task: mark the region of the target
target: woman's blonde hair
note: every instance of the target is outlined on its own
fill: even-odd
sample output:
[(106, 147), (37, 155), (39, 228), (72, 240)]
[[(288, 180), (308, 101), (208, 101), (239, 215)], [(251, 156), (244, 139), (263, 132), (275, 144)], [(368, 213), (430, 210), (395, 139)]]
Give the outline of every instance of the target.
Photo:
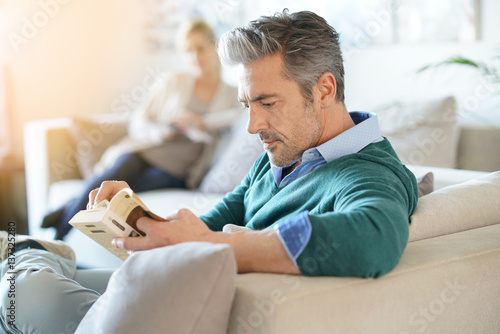
[(202, 33), (206, 37), (215, 44), (216, 40), (215, 34), (213, 30), (205, 21), (199, 19), (195, 19), (186, 22), (182, 24), (179, 30), (177, 38), (177, 44), (178, 48), (182, 50), (184, 46), (185, 41), (190, 34), (197, 32)]

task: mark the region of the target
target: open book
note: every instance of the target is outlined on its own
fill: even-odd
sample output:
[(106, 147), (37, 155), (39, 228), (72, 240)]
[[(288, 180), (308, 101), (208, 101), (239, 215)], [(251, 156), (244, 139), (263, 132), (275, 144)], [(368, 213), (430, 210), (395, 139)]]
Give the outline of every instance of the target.
[(138, 237), (146, 235), (136, 227), (136, 223), (139, 218), (144, 216), (152, 218), (156, 220), (163, 221), (164, 219), (152, 213), (131, 189), (127, 188), (121, 190), (109, 201), (105, 200), (99, 203), (90, 210), (83, 210), (77, 213), (68, 223), (79, 230), (119, 258), (125, 260), (129, 255), (127, 250), (112, 247), (111, 242), (113, 238), (117, 236), (124, 237)]

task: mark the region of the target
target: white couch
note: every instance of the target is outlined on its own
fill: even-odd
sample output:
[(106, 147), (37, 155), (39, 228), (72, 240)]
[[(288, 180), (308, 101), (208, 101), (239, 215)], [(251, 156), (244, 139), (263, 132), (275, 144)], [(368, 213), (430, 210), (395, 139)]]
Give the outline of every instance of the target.
[[(421, 199), (410, 226), (410, 241), (398, 266), (390, 273), (378, 279), (338, 278), (334, 277), (312, 278), (285, 275), (247, 274), (237, 276), (236, 292), (227, 333), (500, 333), (500, 210), (500, 173), (420, 166), (409, 166), (417, 176), (432, 171), (435, 178), (435, 191)], [(52, 233), (39, 227), (43, 215), (49, 207), (55, 208), (61, 193), (66, 197), (82, 185), (76, 166), (62, 178), (52, 169), (54, 161), (64, 162), (68, 151), (74, 146), (67, 131), (71, 121), (66, 119), (36, 121), (27, 125), (25, 134), (30, 234), (42, 237), (50, 237)], [(478, 157), (494, 147), (496, 154), (472, 161), (479, 170), (500, 170), (500, 135), (493, 129), (461, 126), (459, 131), (456, 161), (462, 164), (472, 156)], [(222, 194), (183, 190), (161, 190), (139, 193), (140, 198), (156, 213), (163, 215), (182, 206), (190, 208), (196, 213), (203, 213), (221, 198)], [(121, 262), (76, 231), (72, 231), (66, 240), (76, 251), (78, 263), (83, 266), (116, 267)], [(490, 138), (489, 146), (477, 146), (478, 138)]]

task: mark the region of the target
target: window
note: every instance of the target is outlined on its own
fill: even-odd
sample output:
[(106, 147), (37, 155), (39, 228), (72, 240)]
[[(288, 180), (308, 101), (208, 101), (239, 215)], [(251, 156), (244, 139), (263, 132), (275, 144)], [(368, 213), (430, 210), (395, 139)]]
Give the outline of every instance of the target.
[[(310, 10), (325, 18), (341, 35), (341, 45), (348, 48), (362, 48), (371, 45), (385, 45), (399, 43), (441, 42), (467, 42), (479, 39), (480, 35), (479, 22), (480, 0), (318, 0), (314, 1), (298, 0), (288, 0), (285, 6), (291, 11)], [(282, 0), (255, 0), (251, 1), (235, 0), (185, 0), (180, 3), (167, 0), (149, 0), (149, 18), (147, 24), (147, 37), (156, 50), (173, 49), (175, 32), (180, 22), (191, 17), (199, 17), (205, 19), (219, 35), (235, 26), (243, 25), (259, 16), (283, 10), (284, 6)]]

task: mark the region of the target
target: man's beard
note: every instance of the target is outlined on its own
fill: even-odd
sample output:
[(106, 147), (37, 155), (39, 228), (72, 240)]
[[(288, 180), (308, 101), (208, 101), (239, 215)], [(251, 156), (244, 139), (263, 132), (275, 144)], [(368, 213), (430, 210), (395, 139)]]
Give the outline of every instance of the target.
[(281, 154), (278, 156), (274, 154), (278, 147), (274, 147), (266, 149), (269, 159), (273, 166), (280, 167), (286, 167), (292, 164), (301, 158), (303, 152), (295, 152), (281, 140), (274, 137), (267, 137), (266, 139), (274, 140), (278, 141), (277, 145), (282, 145), (281, 150)]
[[(269, 159), (274, 166), (279, 167), (288, 167), (300, 159), (301, 159), (304, 151), (298, 148), (298, 143), (274, 133), (264, 131), (259, 133), (260, 141), (277, 141), (276, 146), (266, 149)], [(320, 130), (319, 122), (313, 122), (313, 125), (308, 129), (310, 130), (307, 136), (312, 142), (312, 138), (316, 138)], [(316, 116), (311, 113), (311, 110), (307, 110), (310, 112), (306, 112), (307, 117), (312, 118)], [(277, 145), (281, 145), (280, 149), (281, 149), (279, 156), (274, 154), (278, 149)]]

